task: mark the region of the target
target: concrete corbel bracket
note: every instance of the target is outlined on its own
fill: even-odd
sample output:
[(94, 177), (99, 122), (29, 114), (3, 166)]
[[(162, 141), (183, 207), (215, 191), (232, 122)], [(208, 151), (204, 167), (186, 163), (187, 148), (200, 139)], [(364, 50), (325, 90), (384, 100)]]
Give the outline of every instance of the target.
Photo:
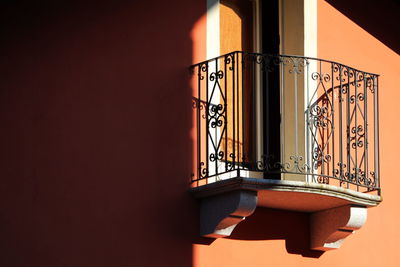
[(200, 231), (201, 235), (206, 237), (217, 238), (229, 236), (237, 225), (238, 224), (253, 213), (257, 205), (257, 192), (246, 190), (237, 190), (219, 195), (209, 197), (201, 199), (200, 222)]
[(339, 248), (346, 237), (353, 233), (353, 231), (360, 229), (365, 224), (367, 217), (367, 207), (354, 206), (348, 205), (349, 206), (344, 206), (327, 210), (312, 213), (310, 219), (311, 249), (316, 250), (325, 251)]

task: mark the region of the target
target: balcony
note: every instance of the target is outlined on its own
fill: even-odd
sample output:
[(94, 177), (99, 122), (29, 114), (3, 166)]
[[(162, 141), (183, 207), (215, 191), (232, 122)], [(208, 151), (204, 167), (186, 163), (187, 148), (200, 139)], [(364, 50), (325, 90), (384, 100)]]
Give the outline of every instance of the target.
[(237, 51), (191, 66), (192, 77), (194, 120), (196, 128), (195, 164), (191, 182), (193, 195), (201, 200), (201, 235), (215, 238), (229, 236), (237, 224), (252, 214), (257, 207), (264, 207), (310, 213), (311, 249), (326, 250), (338, 248), (345, 237), (363, 225), (366, 219), (367, 208), (377, 206), (381, 200), (379, 176), (379, 142), (378, 75), (358, 70), (339, 63), (320, 59), (297, 56), (257, 54)]

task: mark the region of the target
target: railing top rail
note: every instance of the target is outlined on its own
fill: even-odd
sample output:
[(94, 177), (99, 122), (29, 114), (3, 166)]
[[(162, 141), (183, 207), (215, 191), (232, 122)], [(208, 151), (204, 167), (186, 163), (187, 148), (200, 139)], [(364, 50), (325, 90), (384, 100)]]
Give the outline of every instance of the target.
[(344, 64), (334, 61), (323, 59), (318, 58), (310, 57), (295, 55), (289, 55), (283, 54), (279, 55), (269, 54), (258, 53), (250, 52), (238, 51), (234, 51), (229, 53), (216, 57), (191, 65), (190, 68), (194, 68), (215, 60), (223, 58), (229, 55), (239, 53), (257, 56), (279, 57), (294, 58), (299, 58), (303, 59), (314, 60), (329, 63), (338, 65), (342, 67), (351, 69), (355, 71), (379, 77), (380, 75), (375, 73), (363, 71)]

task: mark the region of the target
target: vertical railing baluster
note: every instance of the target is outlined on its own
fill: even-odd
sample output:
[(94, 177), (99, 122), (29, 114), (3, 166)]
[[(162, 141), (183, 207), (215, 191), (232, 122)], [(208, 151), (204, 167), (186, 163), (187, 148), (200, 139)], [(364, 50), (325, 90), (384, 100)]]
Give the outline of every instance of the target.
[[(233, 111), (232, 116), (233, 118), (232, 123), (233, 121), (232, 133), (233, 143), (232, 141), (233, 159), (233, 167), (233, 171), (236, 167), (236, 161), (237, 155), (236, 146), (235, 141), (236, 143), (236, 115), (235, 96), (238, 85), (238, 78), (235, 76), (239, 75), (235, 72), (238, 72), (238, 55), (237, 51), (234, 55), (233, 65), (235, 66), (233, 69), (233, 74), (232, 78), (234, 82), (232, 90), (232, 105)], [(235, 79), (236, 81), (236, 91), (235, 88)]]
[(364, 184), (368, 186), (369, 188), (368, 181), (368, 132), (368, 108), (367, 103), (368, 99), (367, 94), (368, 94), (367, 87), (367, 82), (366, 73), (363, 73), (364, 93)]
[[(248, 166), (251, 168), (251, 165), (250, 160), (254, 160), (258, 157), (256, 155), (257, 147), (256, 149), (257, 138), (255, 122), (257, 122), (257, 112), (256, 107), (257, 109), (256, 102), (257, 104), (256, 93), (256, 75), (257, 63), (259, 55), (255, 54), (252, 66), (252, 77), (251, 82), (252, 88), (252, 93), (251, 95), (253, 96), (252, 103), (250, 107), (252, 106), (251, 113), (252, 111), (252, 119), (251, 124), (249, 121), (249, 128), (252, 129), (252, 136), (248, 138), (252, 138), (252, 142), (249, 142), (249, 146), (250, 144), (252, 145), (247, 148), (253, 153), (247, 155), (249, 162)], [(244, 94), (242, 91), (242, 99), (243, 101), (243, 96)], [(244, 121), (242, 122), (244, 126)]]
[[(201, 177), (201, 108), (201, 65), (199, 65), (197, 66), (198, 70), (198, 90), (197, 109), (197, 145), (198, 143), (197, 149), (198, 155), (197, 166), (198, 170), (197, 179), (200, 179)], [(196, 183), (199, 184), (199, 181)]]
[(206, 166), (206, 170), (207, 178), (206, 183), (208, 183), (208, 178), (210, 173), (209, 164), (209, 108), (210, 102), (208, 98), (209, 96), (209, 67), (208, 63), (210, 62), (206, 62), (206, 92), (205, 111), (206, 123), (205, 127), (206, 131), (206, 160), (205, 164)]
[[(350, 155), (351, 157), (350, 150), (350, 72), (349, 68), (346, 67), (347, 73), (347, 83), (348, 87), (347, 98), (346, 113), (347, 117), (346, 124), (347, 134), (346, 132), (347, 138), (347, 148), (346, 146), (347, 154), (347, 164), (348, 178), (347, 176), (348, 181), (352, 181), (351, 180), (351, 174)], [(347, 188), (349, 188), (349, 182), (347, 184)]]
[(331, 67), (331, 95), (332, 93), (331, 102), (331, 108), (332, 120), (331, 124), (332, 142), (332, 149), (331, 147), (332, 160), (331, 167), (332, 171), (330, 172), (329, 165), (328, 168), (328, 176), (331, 172), (332, 173), (331, 175), (334, 176), (335, 156), (335, 128), (336, 130), (335, 123), (335, 100), (334, 81), (334, 67), (333, 63), (330, 63)]
[[(219, 116), (218, 114), (219, 112), (218, 107), (220, 100), (219, 98), (215, 104), (215, 115), (216, 119), (215, 124), (216, 122), (215, 131), (214, 147), (215, 157), (215, 175), (216, 179), (219, 172), (218, 171), (218, 149), (219, 151), (218, 130), (219, 126), (218, 125)], [(216, 90), (218, 86), (218, 78), (219, 80), (218, 73), (218, 58), (216, 58), (215, 61), (215, 84), (213, 87), (213, 93), (217, 95), (218, 96), (220, 92), (218, 89), (218, 94), (216, 94)], [(212, 100), (213, 99), (210, 99), (210, 103)], [(218, 97), (221, 98), (221, 96)]]
[[(238, 130), (240, 129), (240, 125), (241, 125), (242, 135), (241, 144), (242, 142), (242, 153), (241, 151), (242, 162), (241, 160), (242, 169), (244, 169), (245, 159), (245, 134), (244, 121), (245, 123), (244, 114), (244, 101), (245, 81), (245, 61), (244, 63), (245, 57), (243, 52), (242, 55), (242, 62), (241, 85), (241, 114), (242, 112), (241, 123), (240, 121), (240, 117), (238, 120)], [(237, 102), (238, 108), (240, 104), (239, 99), (239, 95), (238, 97), (238, 104)], [(240, 148), (240, 142), (238, 142), (239, 150)], [(240, 175), (240, 170), (239, 172), (239, 177)], [(240, 137), (239, 132), (238, 135)], [(238, 113), (238, 118), (239, 116), (239, 114)], [(240, 169), (240, 168), (241, 167), (237, 168)]]
[[(229, 55), (224, 57), (224, 95), (225, 93), (224, 101), (224, 105), (225, 119), (224, 117), (225, 135), (225, 171), (228, 171), (228, 151), (227, 147), (228, 139), (228, 116), (227, 103), (228, 99), (227, 90), (227, 85), (228, 81), (227, 79), (228, 75), (227, 70), (227, 66), (228, 58), (231, 56)], [(223, 138), (223, 136), (220, 137)]]
[[(328, 138), (324, 136), (325, 132), (322, 128), (321, 133), (321, 141), (320, 139), (321, 144), (317, 144), (319, 150), (321, 154), (321, 175), (324, 176), (325, 174), (324, 152), (325, 147), (324, 144), (327, 141), (323, 139), (326, 138)], [(319, 77), (322, 88), (324, 86), (323, 81), (323, 76), (322, 61), (319, 60)], [(329, 100), (328, 96), (323, 95), (322, 103), (321, 105), (323, 109), (324, 105), (324, 99), (326, 96), (327, 100), (325, 101)], [(322, 180), (325, 182), (325, 179)], [(324, 92), (323, 94), (325, 94)], [(318, 133), (318, 130), (317, 131)]]
[(272, 64), (273, 58), (271, 57), (267, 57), (267, 61), (265, 67), (265, 69), (261, 71), (263, 73), (259, 76), (266, 82), (262, 85), (261, 89), (263, 92), (262, 94), (264, 98), (262, 106), (262, 110), (267, 114), (263, 114), (263, 120), (262, 120), (265, 125), (263, 131), (262, 138), (267, 139), (263, 141), (264, 149), (264, 158), (261, 154), (260, 160), (262, 161), (261, 166), (264, 170), (264, 177), (266, 177), (265, 172), (267, 170), (269, 171), (266, 164), (268, 164), (267, 160), (271, 154), (271, 148), (270, 143), (271, 145), (270, 136), (271, 130), (270, 121), (272, 117), (270, 111), (269, 103), (270, 103), (269, 97), (270, 93), (270, 86), (269, 77), (270, 73), (268, 69), (270, 66), (272, 71), (274, 66)]
[(280, 139), (281, 145), (280, 144), (281, 148), (282, 148), (280, 158), (280, 171), (283, 171), (284, 166), (285, 162), (285, 153), (286, 155), (285, 146), (285, 96), (284, 92), (285, 84), (284, 74), (285, 70), (285, 66), (283, 61), (284, 57), (279, 56), (280, 74), (280, 104), (280, 127), (281, 141)]
[(294, 119), (295, 138), (295, 155), (294, 155), (297, 159), (295, 159), (295, 161), (298, 160), (298, 116), (298, 77), (297, 77), (299, 70), (299, 66), (298, 60), (293, 58), (294, 65), (294, 69), (293, 73), (294, 77), (294, 115), (295, 121)]
[[(344, 180), (344, 176), (343, 159), (343, 109), (343, 101), (344, 99), (342, 93), (343, 93), (342, 78), (342, 73), (343, 67), (340, 65), (338, 65), (339, 71), (339, 81), (340, 85), (339, 86), (339, 165), (339, 175), (341, 179)], [(340, 185), (342, 185), (342, 181), (341, 181)]]
[(374, 92), (374, 129), (375, 144), (374, 151), (375, 157), (374, 161), (375, 173), (375, 181), (376, 185), (375, 186), (378, 190), (379, 196), (380, 194), (380, 171), (379, 164), (380, 160), (379, 143), (379, 99), (378, 92), (379, 88), (378, 87), (379, 77), (375, 75), (374, 80), (374, 85), (373, 83)]
[(355, 165), (355, 175), (357, 187), (357, 191), (359, 191), (359, 177), (358, 172), (359, 168), (358, 161), (358, 130), (359, 132), (358, 125), (357, 115), (358, 99), (358, 95), (357, 97), (358, 91), (357, 89), (358, 85), (358, 81), (357, 74), (358, 74), (356, 70), (352, 70), (354, 71), (354, 82), (355, 92), (354, 97), (355, 95), (354, 106), (354, 120), (355, 134), (354, 138), (355, 149), (354, 147), (355, 153)]

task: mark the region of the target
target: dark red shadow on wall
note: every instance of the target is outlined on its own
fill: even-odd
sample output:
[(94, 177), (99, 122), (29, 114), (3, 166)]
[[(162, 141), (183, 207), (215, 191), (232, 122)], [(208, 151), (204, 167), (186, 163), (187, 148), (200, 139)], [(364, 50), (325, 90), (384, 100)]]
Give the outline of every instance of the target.
[(171, 1), (63, 1), (10, 1), (0, 3), (0, 182), (0, 266), (64, 267), (95, 266), (192, 266), (192, 244), (198, 233), (198, 205), (187, 192), (192, 164), (192, 141), (189, 135), (191, 127), (191, 90), (189, 84), (188, 66), (192, 63), (192, 44), (190, 33), (194, 23), (206, 12), (206, 1), (175, 0)]
[(285, 240), (287, 252), (293, 254), (299, 254), (305, 257), (319, 258), (324, 253), (318, 251), (310, 250), (309, 214), (305, 213), (280, 210), (263, 208), (257, 208), (254, 214), (248, 217), (245, 221), (240, 223), (235, 229), (230, 238), (244, 240)]
[[(331, 5), (372, 35), (394, 51), (400, 55), (400, 35), (397, 30), (398, 24), (398, 18), (400, 11), (400, 0), (382, 0), (378, 1), (368, 0), (354, 0), (350, 1), (346, 0), (325, 0)], [(332, 23), (332, 27), (336, 26), (334, 20)]]

